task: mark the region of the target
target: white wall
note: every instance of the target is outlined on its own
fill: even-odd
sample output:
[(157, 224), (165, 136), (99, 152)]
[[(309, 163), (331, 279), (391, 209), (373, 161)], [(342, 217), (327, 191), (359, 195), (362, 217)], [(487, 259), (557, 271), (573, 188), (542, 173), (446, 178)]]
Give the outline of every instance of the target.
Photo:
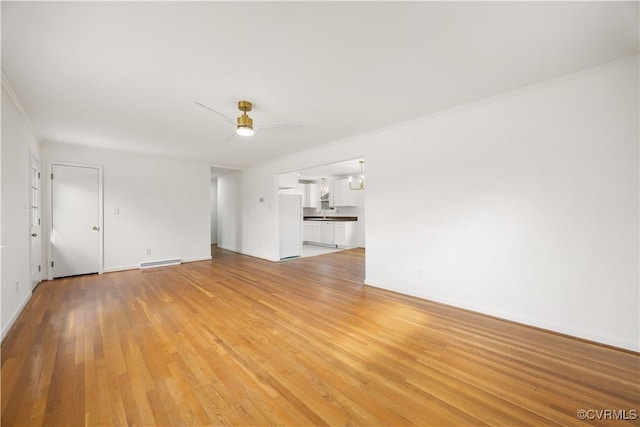
[[(368, 240), (367, 279), (371, 284), (622, 347), (639, 350), (638, 235), (638, 61), (557, 80), (377, 135), (370, 142), (395, 139), (394, 156), (375, 149), (368, 157), (370, 191), (368, 195), (369, 229), (377, 231)], [(389, 228), (393, 213), (389, 207), (411, 199), (416, 206)], [(411, 171), (403, 186), (394, 185), (393, 175), (404, 176)], [(387, 247), (403, 248), (395, 254)]]
[(219, 223), (219, 247), (274, 261), (279, 260), (278, 212), (276, 204), (277, 194), (276, 176), (272, 173), (264, 177), (261, 171), (241, 171), (218, 177)]
[[(10, 87), (5, 88), (5, 82), (3, 78), (2, 95), (1, 144), (1, 232), (0, 236), (2, 248), (1, 259), (1, 283), (0, 290), (2, 339), (6, 334), (31, 295), (29, 256), (30, 233), (28, 208), (30, 191), (29, 186), (30, 165), (29, 167), (30, 151), (37, 159), (40, 154), (38, 142), (28, 123), (20, 113), (10, 94)], [(19, 290), (15, 291), (17, 282)]]
[[(54, 161), (101, 165), (104, 171), (104, 272), (138, 267), (141, 262), (178, 258), (185, 262), (199, 260), (210, 259), (210, 170), (208, 164), (110, 150), (55, 143), (43, 144), (42, 157), (47, 165)], [(45, 209), (42, 220), (46, 226), (49, 222), (49, 212)], [(146, 254), (146, 248), (151, 249), (151, 255)], [(119, 214), (114, 214), (114, 208), (119, 209)]]
[[(226, 202), (238, 209), (226, 211), (225, 226), (232, 231), (219, 238), (227, 248), (271, 260), (277, 259), (278, 236), (274, 178), (278, 174), (357, 157), (366, 157), (366, 283), (377, 286), (628, 349), (640, 350), (639, 291), (638, 57), (530, 87), (291, 156), (236, 174), (232, 182), (220, 181), (219, 193), (228, 192)], [(256, 202), (263, 195), (266, 203)]]
[(242, 177), (240, 172), (234, 172), (218, 177), (218, 247), (237, 252), (243, 252), (241, 244), (242, 239), (241, 230), (241, 181)]

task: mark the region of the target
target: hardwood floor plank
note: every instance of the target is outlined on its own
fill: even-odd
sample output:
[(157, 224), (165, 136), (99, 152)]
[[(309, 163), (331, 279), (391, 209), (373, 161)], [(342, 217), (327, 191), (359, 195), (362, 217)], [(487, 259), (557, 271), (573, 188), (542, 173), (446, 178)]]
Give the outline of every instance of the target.
[[(578, 409), (624, 411), (629, 416), (640, 411), (640, 355), (528, 327), (364, 285), (364, 250), (358, 249), (278, 263), (269, 262), (214, 248), (213, 260), (170, 267), (67, 278), (41, 283), (2, 346), (2, 425), (38, 426), (61, 425), (257, 425), (606, 425), (612, 421), (601, 418), (582, 420), (576, 416)], [(640, 425), (639, 418), (617, 420), (615, 425)]]

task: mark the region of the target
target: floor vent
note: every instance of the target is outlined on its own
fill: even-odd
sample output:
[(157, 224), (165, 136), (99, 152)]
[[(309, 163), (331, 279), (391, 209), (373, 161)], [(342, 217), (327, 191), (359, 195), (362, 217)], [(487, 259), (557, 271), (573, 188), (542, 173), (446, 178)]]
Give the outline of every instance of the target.
[(181, 259), (167, 259), (169, 260), (154, 261), (150, 262), (146, 262), (140, 263), (140, 269), (146, 269), (150, 268), (168, 266), (181, 264)]

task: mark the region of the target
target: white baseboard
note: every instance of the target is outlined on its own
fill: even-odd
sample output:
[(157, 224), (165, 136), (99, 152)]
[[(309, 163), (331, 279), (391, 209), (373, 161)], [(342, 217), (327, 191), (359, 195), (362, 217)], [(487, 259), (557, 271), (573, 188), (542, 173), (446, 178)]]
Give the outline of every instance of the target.
[(129, 265), (127, 266), (123, 266), (104, 268), (102, 272), (107, 273), (113, 272), (130, 270), (137, 269), (139, 269), (139, 265)]
[(2, 331), (0, 341), (4, 341), (8, 333), (12, 328), (20, 315), (31, 298), (32, 294), (33, 293), (29, 292), (26, 298), (22, 302), (17, 309), (5, 327)]
[(195, 262), (199, 261), (203, 261), (212, 260), (212, 258), (211, 256), (207, 256), (205, 257), (199, 257), (184, 259), (183, 258), (182, 263)]
[[(136, 269), (140, 269), (140, 264), (130, 265), (105, 268), (103, 270), (104, 273), (132, 270)], [(197, 257), (185, 259), (182, 259), (182, 263), (211, 260), (213, 258), (210, 256), (206, 257)]]

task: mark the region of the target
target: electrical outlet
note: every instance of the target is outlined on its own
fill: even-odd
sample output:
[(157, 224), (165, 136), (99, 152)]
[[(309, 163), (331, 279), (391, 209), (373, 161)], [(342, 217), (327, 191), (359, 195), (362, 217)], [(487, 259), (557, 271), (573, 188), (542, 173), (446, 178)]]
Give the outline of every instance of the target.
[(19, 281), (16, 281), (16, 291), (18, 294), (19, 290)]
[(146, 255), (150, 255), (151, 253), (151, 248), (146, 248), (145, 253)]
[(419, 269), (417, 273), (417, 275), (418, 279), (422, 279), (423, 277), (423, 270), (421, 269)]

